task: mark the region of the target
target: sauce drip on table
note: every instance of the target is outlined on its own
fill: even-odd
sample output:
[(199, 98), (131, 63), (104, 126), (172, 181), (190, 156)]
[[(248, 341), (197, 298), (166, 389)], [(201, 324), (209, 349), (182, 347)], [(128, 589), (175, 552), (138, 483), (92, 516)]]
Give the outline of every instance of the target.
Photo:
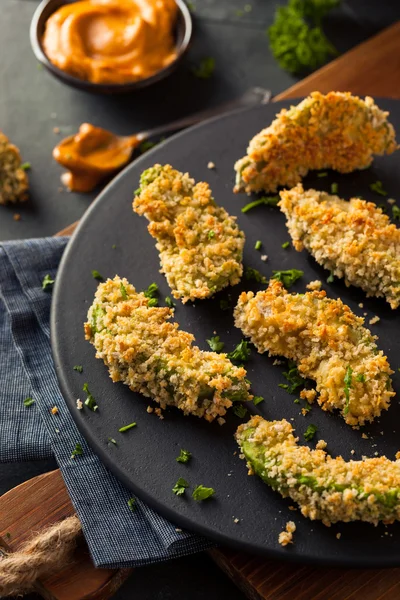
[(81, 0), (63, 6), (50, 16), (46, 23), (42, 44), (47, 57), (57, 67), (75, 77), (95, 83), (105, 83), (121, 84), (147, 78), (168, 65), (177, 57), (173, 32), (177, 14), (177, 6), (174, 0)]
[(62, 140), (53, 150), (53, 158), (68, 170), (62, 177), (63, 182), (71, 191), (88, 192), (92, 190), (106, 177), (122, 167), (128, 162), (134, 148), (138, 146), (142, 138), (139, 136), (119, 137), (106, 130), (94, 126), (89, 123), (85, 123), (80, 126), (79, 132)]

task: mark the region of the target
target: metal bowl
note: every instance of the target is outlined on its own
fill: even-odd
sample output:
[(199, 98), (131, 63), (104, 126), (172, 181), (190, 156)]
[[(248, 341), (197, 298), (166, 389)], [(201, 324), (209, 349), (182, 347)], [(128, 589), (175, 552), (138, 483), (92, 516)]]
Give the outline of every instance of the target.
[(77, 0), (43, 0), (39, 5), (32, 18), (30, 29), (30, 39), (33, 52), (38, 60), (51, 74), (64, 83), (72, 87), (99, 94), (113, 94), (128, 93), (146, 87), (163, 79), (175, 70), (186, 52), (190, 42), (193, 28), (191, 15), (183, 0), (175, 0), (178, 7), (178, 13), (175, 28), (175, 33), (177, 55), (174, 61), (149, 77), (137, 81), (120, 84), (95, 83), (74, 77), (58, 68), (49, 60), (44, 51), (42, 43), (46, 23), (49, 17), (63, 5), (73, 3)]

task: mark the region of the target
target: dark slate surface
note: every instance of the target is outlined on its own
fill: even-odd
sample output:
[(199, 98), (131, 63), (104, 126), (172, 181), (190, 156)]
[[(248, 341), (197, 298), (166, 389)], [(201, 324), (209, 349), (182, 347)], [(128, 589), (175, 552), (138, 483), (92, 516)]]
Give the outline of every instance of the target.
[[(24, 159), (34, 165), (30, 175), (33, 191), (31, 202), (22, 208), (12, 209), (0, 207), (0, 240), (50, 235), (81, 217), (91, 201), (91, 197), (58, 192), (60, 169), (51, 160), (51, 150), (59, 138), (53, 131), (53, 127), (62, 127), (64, 135), (73, 131), (85, 120), (113, 129), (118, 133), (130, 133), (142, 128), (167, 122), (177, 117), (234, 97), (253, 85), (269, 87), (275, 95), (295, 82), (295, 78), (281, 71), (269, 53), (265, 30), (272, 20), (276, 2), (271, 0), (252, 0), (252, 12), (239, 18), (235, 13), (247, 3), (240, 0), (196, 0), (194, 42), (186, 61), (178, 73), (157, 87), (129, 98), (98, 98), (68, 88), (38, 69), (30, 48), (28, 34), (30, 19), (39, 0), (1, 0), (0, 31), (0, 126), (22, 150)], [(245, 597), (221, 574), (206, 556), (198, 556), (137, 571), (115, 596), (116, 600), (135, 598), (139, 600), (200, 599), (215, 600), (228, 596), (233, 600)], [(400, 18), (400, 4), (391, 0), (350, 0), (334, 11), (326, 25), (327, 32), (340, 51), (344, 51)], [(57, 467), (52, 460), (16, 465), (0, 465), (0, 494), (31, 477)], [(190, 75), (190, 64), (204, 56), (214, 56), (218, 62), (215, 77), (207, 81), (198, 81)], [(16, 223), (12, 217), (16, 210), (22, 214), (22, 220)]]

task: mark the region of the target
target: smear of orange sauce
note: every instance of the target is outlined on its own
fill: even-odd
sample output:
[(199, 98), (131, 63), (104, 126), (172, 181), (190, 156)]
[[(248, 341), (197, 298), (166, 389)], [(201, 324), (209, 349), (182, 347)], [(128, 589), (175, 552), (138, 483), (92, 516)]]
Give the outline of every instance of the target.
[(59, 68), (78, 78), (96, 83), (125, 83), (147, 78), (172, 62), (176, 56), (173, 31), (177, 13), (177, 6), (175, 0), (81, 0), (63, 6), (50, 16), (47, 21), (42, 42), (45, 53), (51, 62)]
[(62, 181), (71, 191), (88, 192), (94, 189), (103, 179), (124, 166), (129, 160), (133, 150), (141, 141), (140, 136), (119, 137), (106, 130), (94, 126), (88, 123), (84, 123), (80, 127), (79, 132), (62, 140), (53, 150), (53, 158), (67, 169), (67, 173), (62, 175)]

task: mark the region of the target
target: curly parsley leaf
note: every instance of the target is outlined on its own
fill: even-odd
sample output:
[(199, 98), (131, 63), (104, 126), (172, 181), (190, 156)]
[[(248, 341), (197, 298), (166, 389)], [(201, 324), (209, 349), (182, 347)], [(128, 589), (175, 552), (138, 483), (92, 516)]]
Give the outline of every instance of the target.
[(185, 493), (185, 489), (189, 487), (190, 484), (184, 479), (183, 478), (179, 478), (176, 483), (172, 489), (172, 491), (175, 495), (180, 496), (181, 496)]
[(254, 396), (253, 400), (253, 404), (256, 405), (257, 405), (265, 400), (264, 399), (262, 396)]
[(243, 339), (234, 349), (234, 350), (226, 355), (231, 360), (237, 362), (247, 362), (250, 356), (251, 351), (249, 347), (249, 343)]
[(46, 274), (42, 282), (42, 290), (47, 291), (52, 288), (52, 287), (55, 282), (55, 280), (51, 278), (49, 274)]
[(314, 438), (316, 431), (317, 433), (317, 428), (315, 425), (311, 424), (309, 424), (304, 434), (304, 439), (305, 437), (306, 441), (310, 441)]
[(180, 454), (176, 459), (176, 461), (184, 464), (188, 463), (191, 460), (192, 456), (191, 452), (188, 451), (184, 449), (182, 449), (180, 450)]
[(129, 508), (133, 513), (136, 509), (136, 499), (135, 497), (131, 497), (127, 502)]
[(280, 199), (279, 195), (275, 196), (266, 197), (263, 197), (251, 202), (244, 206), (241, 210), (242, 213), (246, 213), (250, 210), (261, 205), (273, 206), (277, 206), (278, 203)]
[(29, 397), (23, 401), (24, 406), (27, 407), (31, 406), (36, 401), (33, 398)]
[(392, 212), (393, 220), (397, 220), (396, 219), (400, 221), (400, 207), (396, 205), (393, 205), (392, 208)]
[(276, 11), (274, 21), (267, 31), (271, 50), (280, 67), (293, 74), (302, 73), (314, 70), (324, 64), (330, 56), (337, 56), (337, 51), (325, 35), (321, 26), (322, 19), (331, 9), (339, 4), (341, 0), (289, 0), (288, 5), (278, 7)]
[(331, 271), (329, 276), (327, 277), (326, 282), (329, 283), (333, 283), (334, 281), (334, 273), (335, 272)]
[(96, 270), (92, 270), (91, 273), (93, 278), (100, 281), (104, 281), (104, 277)]
[(383, 185), (381, 181), (377, 180), (369, 185), (370, 189), (376, 193), (383, 196), (387, 196), (388, 195), (384, 188), (383, 189)]
[(240, 418), (244, 418), (246, 415), (248, 411), (246, 407), (245, 406), (241, 404), (238, 404), (234, 406), (233, 410), (234, 414)]
[(74, 450), (72, 451), (71, 458), (76, 458), (74, 457), (79, 456), (83, 455), (83, 449), (81, 444), (76, 442)]
[(212, 351), (219, 353), (223, 350), (225, 343), (220, 341), (220, 337), (219, 336), (215, 336), (208, 339), (206, 341)]
[(121, 295), (124, 300), (127, 300), (127, 293), (125, 285), (124, 285), (121, 280), (120, 285), (120, 289)]
[(288, 366), (288, 371), (282, 373), (283, 375), (289, 383), (287, 384), (278, 384), (281, 388), (286, 390), (290, 394), (295, 394), (297, 389), (300, 387), (304, 387), (305, 383), (305, 379), (300, 375), (296, 366), (292, 361), (289, 361)]
[(191, 71), (197, 78), (202, 79), (208, 79), (214, 74), (216, 62), (214, 57), (204, 57), (198, 65), (192, 67)]
[(195, 501), (202, 501), (213, 496), (215, 494), (215, 490), (214, 489), (209, 487), (205, 487), (202, 485), (198, 485), (194, 490), (192, 494), (192, 496)]
[(94, 412), (98, 409), (98, 406), (93, 396), (90, 392), (88, 387), (88, 383), (84, 383), (83, 387), (83, 391), (87, 393), (87, 397), (84, 403), (88, 408)]
[(83, 366), (81, 365), (75, 365), (73, 368), (73, 370), (78, 371), (76, 372), (82, 373), (83, 371)]
[(167, 307), (171, 308), (171, 309), (175, 307), (175, 303), (172, 301), (171, 297), (167, 296), (166, 298), (165, 296), (165, 303)]
[(149, 307), (153, 307), (158, 306), (158, 297), (159, 289), (157, 283), (153, 283), (149, 285), (147, 289), (143, 291), (145, 297), (149, 299), (148, 304)]
[(283, 284), (285, 288), (289, 288), (299, 279), (305, 274), (302, 270), (295, 269), (286, 270), (280, 271), (274, 270), (273, 272), (272, 279), (275, 279), (279, 281)]
[(253, 280), (259, 283), (265, 284), (267, 281), (266, 277), (263, 275), (256, 269), (250, 267), (246, 267), (244, 275), (246, 280)]

